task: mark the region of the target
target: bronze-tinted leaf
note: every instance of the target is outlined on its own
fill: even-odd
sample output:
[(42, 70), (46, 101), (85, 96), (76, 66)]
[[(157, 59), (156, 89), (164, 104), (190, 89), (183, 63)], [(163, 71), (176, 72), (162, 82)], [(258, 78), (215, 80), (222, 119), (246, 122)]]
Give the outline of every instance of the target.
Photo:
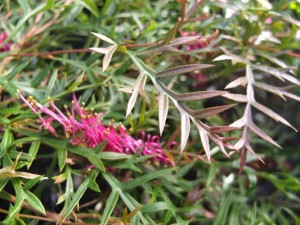
[(213, 126), (215, 127), (210, 127), (209, 130), (209, 132), (214, 133), (220, 133), (227, 132), (239, 129), (238, 127), (226, 126)]
[(156, 75), (159, 79), (160, 78), (177, 75), (202, 69), (209, 68), (215, 65), (207, 64), (188, 64), (190, 65), (185, 65), (181, 66), (173, 67), (157, 73)]
[(224, 105), (220, 106), (212, 107), (200, 110), (191, 110), (191, 115), (199, 119), (204, 118), (215, 115), (227, 110), (232, 107), (236, 105), (234, 104), (227, 104), (229, 105)]
[(265, 162), (255, 153), (255, 152), (249, 144), (250, 143), (246, 143), (245, 146), (248, 151), (263, 163)]
[(278, 147), (279, 148), (280, 148), (282, 147), (269, 136), (265, 133), (258, 127), (253, 123), (250, 123), (248, 126), (253, 132), (266, 141)]
[(189, 93), (179, 94), (178, 93), (174, 96), (176, 100), (181, 101), (187, 101), (200, 100), (214, 97), (226, 94), (227, 93), (229, 93), (226, 91), (211, 90), (207, 91), (201, 91), (193, 92)]
[(270, 109), (261, 104), (256, 102), (252, 102), (251, 104), (257, 109), (264, 113), (275, 120), (275, 121), (280, 122), (290, 127), (296, 131), (298, 130), (292, 126), (289, 122), (279, 115)]

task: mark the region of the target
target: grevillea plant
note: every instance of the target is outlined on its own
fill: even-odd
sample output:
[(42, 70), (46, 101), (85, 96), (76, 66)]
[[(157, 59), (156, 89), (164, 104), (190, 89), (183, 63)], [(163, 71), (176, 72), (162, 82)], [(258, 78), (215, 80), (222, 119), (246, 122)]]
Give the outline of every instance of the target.
[[(24, 225), (49, 224), (102, 225), (152, 225), (156, 224), (185, 225), (237, 225), (300, 224), (299, 209), (300, 197), (298, 140), (296, 136), (300, 123), (297, 113), (299, 109), (300, 27), (300, 1), (242, 0), (189, 0), (165, 1), (155, 0), (101, 1), (85, 0), (69, 1), (21, 1), (0, 3), (0, 217), (0, 224)], [(275, 153), (273, 146), (287, 150)]]

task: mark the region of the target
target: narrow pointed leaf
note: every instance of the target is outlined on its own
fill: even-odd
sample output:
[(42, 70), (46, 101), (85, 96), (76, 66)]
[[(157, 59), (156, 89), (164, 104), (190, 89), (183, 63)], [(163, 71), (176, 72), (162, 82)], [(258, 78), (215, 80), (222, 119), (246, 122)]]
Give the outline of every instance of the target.
[(199, 119), (204, 118), (218, 114), (231, 108), (236, 105), (234, 104), (228, 104), (230, 105), (226, 105), (220, 106), (212, 107), (200, 110), (195, 110), (191, 111), (191, 115)]
[(252, 102), (252, 105), (257, 109), (264, 113), (275, 120), (275, 121), (280, 122), (290, 127), (296, 131), (298, 130), (292, 126), (289, 122), (279, 115), (270, 109), (264, 106), (259, 103), (255, 102)]
[(269, 74), (272, 75), (281, 80), (287, 80), (297, 85), (300, 85), (300, 81), (295, 77), (289, 74), (277, 69), (271, 67), (258, 65), (256, 65), (253, 67), (261, 71)]
[(190, 119), (186, 112), (184, 112), (183, 110), (180, 112), (181, 116), (181, 152), (183, 151), (185, 147), (189, 136), (190, 128)]
[(105, 54), (106, 54), (110, 51), (109, 50), (108, 48), (104, 48), (92, 47), (93, 48), (89, 48), (89, 49), (98, 53)]
[(283, 95), (295, 100), (300, 101), (300, 96), (298, 96), (294, 94), (284, 91), (283, 94)]
[(116, 45), (116, 43), (111, 39), (107, 37), (106, 36), (99, 33), (97, 33), (91, 32), (91, 33), (100, 39), (106, 42)]
[(283, 91), (282, 91), (278, 88), (274, 86), (258, 82), (254, 82), (256, 83), (254, 85), (259, 88), (260, 88), (269, 92), (277, 95), (283, 99), (286, 100), (283, 94)]
[(227, 93), (223, 95), (222, 96), (224, 97), (238, 102), (242, 102), (247, 103), (248, 101), (247, 97), (246, 95), (238, 94)]
[(209, 132), (214, 133), (220, 133), (232, 131), (238, 129), (237, 127), (229, 126), (213, 126), (215, 127), (210, 127), (209, 130)]
[(117, 48), (117, 45), (113, 45), (107, 48), (109, 49), (108, 53), (105, 54), (103, 61), (103, 73), (106, 70), (111, 60), (113, 54)]
[(187, 101), (200, 100), (214, 97), (226, 94), (227, 93), (229, 93), (225, 91), (209, 90), (211, 91), (200, 91), (188, 93), (180, 94), (175, 94), (175, 96), (174, 96), (177, 101)]
[(119, 190), (113, 190), (110, 194), (106, 202), (105, 208), (101, 219), (101, 224), (106, 225), (116, 205), (119, 198), (120, 194)]
[(169, 105), (169, 97), (164, 94), (160, 94), (158, 98), (159, 116), (159, 126), (160, 134), (161, 136), (164, 129), (168, 113)]
[(254, 156), (258, 159), (263, 163), (264, 163), (263, 159), (259, 157), (248, 143), (245, 145), (245, 146), (248, 151)]
[(167, 69), (156, 74), (157, 77), (160, 78), (177, 75), (185, 73), (194, 71), (203, 69), (211, 67), (215, 65), (207, 64), (189, 64), (191, 65), (186, 65), (174, 67)]
[(35, 195), (31, 192), (27, 190), (25, 190), (25, 198), (29, 205), (35, 209), (43, 214), (45, 214), (45, 209), (41, 201), (38, 199), (36, 195)]
[(178, 38), (170, 42), (170, 46), (176, 46), (186, 44), (190, 42), (194, 41), (200, 38), (200, 36), (187, 36), (189, 37), (184, 37)]
[(229, 89), (239, 86), (245, 86), (248, 82), (246, 78), (247, 77), (241, 77), (239, 78), (238, 78), (228, 84), (225, 88), (225, 89)]
[(246, 122), (245, 118), (243, 117), (237, 120), (228, 126), (233, 127), (235, 127), (240, 128), (244, 126), (245, 126)]
[(196, 126), (198, 130), (200, 137), (201, 142), (204, 150), (206, 154), (207, 158), (210, 163), (211, 160), (211, 156), (210, 149), (209, 140), (206, 130), (203, 128), (201, 126), (197, 121), (194, 121), (194, 123)]
[(135, 104), (137, 97), (139, 93), (139, 92), (144, 90), (144, 88), (146, 81), (147, 76), (144, 74), (140, 74), (136, 80), (134, 86), (133, 88), (132, 86), (132, 94), (130, 98), (127, 106), (126, 117), (129, 115), (133, 108)]
[(253, 123), (250, 123), (248, 126), (253, 132), (266, 141), (278, 147), (279, 148), (280, 148), (282, 147), (269, 136), (265, 133), (258, 127)]

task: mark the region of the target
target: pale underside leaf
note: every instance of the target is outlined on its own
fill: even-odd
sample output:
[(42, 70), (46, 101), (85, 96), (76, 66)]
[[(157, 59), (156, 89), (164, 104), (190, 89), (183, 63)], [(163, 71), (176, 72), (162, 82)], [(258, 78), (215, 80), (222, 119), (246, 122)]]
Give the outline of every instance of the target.
[(128, 102), (126, 113), (126, 118), (129, 115), (133, 108), (135, 104), (137, 97), (139, 93), (140, 92), (144, 90), (144, 88), (146, 81), (147, 77), (146, 75), (141, 73), (136, 80), (134, 85), (132, 94)]
[(209, 139), (207, 133), (207, 131), (203, 128), (202, 128), (200, 124), (195, 120), (194, 123), (196, 126), (198, 130), (200, 137), (203, 148), (206, 154), (207, 158), (210, 163), (211, 160), (211, 155), (210, 150)]
[(163, 71), (157, 73), (156, 76), (159, 78), (167, 77), (176, 75), (183, 74), (189, 72), (190, 72), (207, 68), (213, 67), (215, 65), (207, 64), (190, 64), (188, 65), (178, 66), (167, 69)]
[(116, 43), (111, 39), (107, 37), (106, 36), (99, 33), (97, 33), (91, 32), (91, 33), (100, 39), (106, 42), (110, 43), (114, 45), (116, 45)]
[(271, 67), (258, 65), (256, 65), (253, 67), (261, 71), (269, 74), (274, 76), (279, 79), (283, 81), (286, 80), (291, 82), (297, 85), (300, 85), (300, 81), (295, 77), (289, 74), (277, 69)]
[(235, 127), (240, 128), (244, 127), (246, 123), (246, 119), (243, 117), (237, 120), (228, 126), (232, 127)]
[(104, 72), (107, 68), (111, 60), (113, 54), (117, 48), (117, 45), (111, 45), (113, 46), (108, 47), (109, 51), (107, 54), (105, 54), (103, 61), (103, 70)]
[(181, 148), (180, 148), (182, 153), (182, 151), (183, 151), (185, 147), (189, 136), (190, 128), (190, 119), (188, 115), (184, 110), (180, 110), (181, 118)]
[(292, 126), (289, 122), (279, 115), (270, 109), (264, 106), (257, 102), (252, 102), (251, 104), (257, 109), (264, 113), (276, 121), (285, 124), (285, 125), (290, 127), (296, 131), (298, 130)]
[(191, 112), (190, 112), (192, 116), (199, 119), (209, 117), (218, 114), (231, 108), (236, 105), (234, 104), (229, 104), (227, 105), (217, 106), (203, 109), (199, 110), (191, 110)]
[(168, 113), (169, 105), (169, 100), (168, 96), (163, 93), (162, 93), (158, 95), (158, 100), (159, 106), (158, 104), (159, 110), (159, 126), (160, 134), (161, 136), (164, 129)]
[(224, 54), (219, 56), (212, 60), (215, 61), (220, 61), (227, 60), (231, 60), (233, 65), (237, 63), (242, 63), (247, 64), (247, 60), (240, 57), (240, 56), (232, 54), (231, 52), (226, 49), (222, 47), (220, 48), (225, 54), (224, 56)]
[(300, 101), (300, 96), (298, 96), (294, 94), (284, 91), (283, 90), (283, 95), (290, 98), (295, 100)]
[(228, 84), (225, 88), (225, 89), (229, 89), (239, 86), (245, 86), (248, 82), (246, 77), (242, 77), (238, 78)]
[(265, 133), (258, 127), (253, 123), (249, 123), (251, 124), (248, 124), (248, 126), (253, 132), (266, 141), (278, 147), (279, 148), (280, 148), (282, 147), (269, 136)]
[(242, 102), (247, 103), (248, 101), (247, 97), (246, 95), (238, 94), (226, 93), (228, 94), (221, 95), (224, 97), (238, 102)]
[(174, 98), (178, 101), (187, 101), (200, 100), (214, 97), (226, 94), (227, 93), (228, 93), (227, 91), (209, 90), (207, 91), (201, 91), (186, 93), (181, 94), (175, 93)]

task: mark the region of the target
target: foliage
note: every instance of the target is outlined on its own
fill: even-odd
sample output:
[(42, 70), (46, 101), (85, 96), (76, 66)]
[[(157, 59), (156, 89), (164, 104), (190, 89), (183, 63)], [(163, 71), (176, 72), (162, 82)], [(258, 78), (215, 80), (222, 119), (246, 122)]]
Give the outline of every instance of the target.
[(212, 224), (300, 224), (299, 209), (299, 196), (300, 186), (297, 147), (299, 143), (295, 131), (299, 130), (300, 122), (295, 112), (299, 111), (299, 73), (300, 3), (296, 1), (220, 1), (152, 1), (148, 0), (122, 1), (93, 1), (89, 0), (67, 1), (8, 1), (1, 4), (0, 67), (0, 177), (1, 219), (4, 224)]

